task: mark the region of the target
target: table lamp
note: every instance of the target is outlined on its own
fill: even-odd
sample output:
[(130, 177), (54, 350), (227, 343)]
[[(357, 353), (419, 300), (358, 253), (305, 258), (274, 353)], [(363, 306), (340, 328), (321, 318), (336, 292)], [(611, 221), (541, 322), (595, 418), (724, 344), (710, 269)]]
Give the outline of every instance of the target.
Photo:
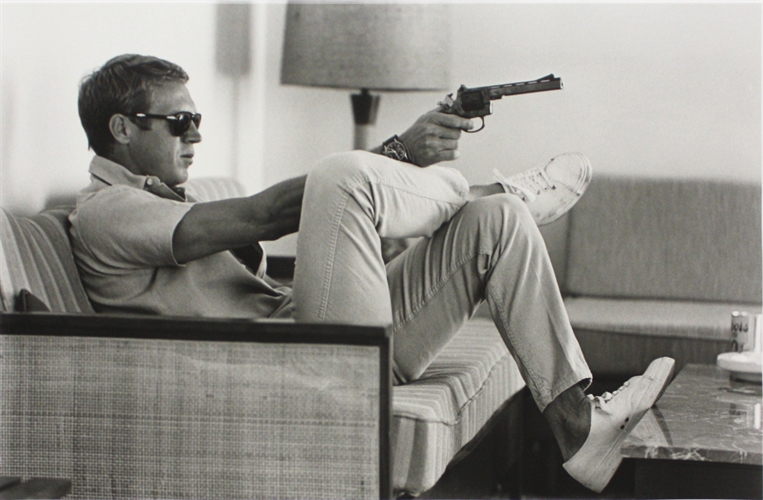
[(380, 97), (370, 91), (427, 91), (448, 89), (449, 83), (450, 31), (448, 4), (356, 4), (288, 3), (287, 10), (280, 83), (287, 84), (360, 90), (351, 96), (355, 124), (354, 149), (369, 149), (369, 129), (375, 122)]

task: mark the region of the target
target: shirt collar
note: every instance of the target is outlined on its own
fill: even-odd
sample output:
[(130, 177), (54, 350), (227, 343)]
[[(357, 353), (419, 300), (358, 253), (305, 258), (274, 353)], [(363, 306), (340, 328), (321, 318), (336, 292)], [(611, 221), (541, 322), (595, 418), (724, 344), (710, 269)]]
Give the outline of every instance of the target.
[(172, 188), (163, 183), (158, 177), (145, 175), (136, 175), (123, 166), (117, 163), (100, 156), (95, 156), (92, 161), (89, 170), (92, 180), (97, 180), (108, 185), (124, 185), (138, 189), (144, 190), (163, 198), (178, 201), (186, 201), (185, 189), (181, 187)]

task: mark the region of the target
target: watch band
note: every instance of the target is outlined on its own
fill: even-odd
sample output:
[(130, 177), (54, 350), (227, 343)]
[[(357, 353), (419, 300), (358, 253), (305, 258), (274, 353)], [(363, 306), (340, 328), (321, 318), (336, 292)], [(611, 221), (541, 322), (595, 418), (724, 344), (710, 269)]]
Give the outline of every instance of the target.
[(413, 163), (413, 162), (407, 148), (397, 135), (394, 135), (382, 144), (382, 155), (383, 155), (396, 160), (409, 163)]

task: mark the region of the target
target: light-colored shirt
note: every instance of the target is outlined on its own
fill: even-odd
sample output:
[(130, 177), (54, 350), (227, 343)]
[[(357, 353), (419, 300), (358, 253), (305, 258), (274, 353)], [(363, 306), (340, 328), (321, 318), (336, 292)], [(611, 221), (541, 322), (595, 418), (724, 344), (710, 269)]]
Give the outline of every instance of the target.
[(86, 291), (96, 311), (190, 316), (262, 318), (291, 316), (291, 289), (287, 287), (274, 287), (265, 281), (265, 257), (255, 272), (251, 271), (228, 250), (183, 264), (178, 263), (173, 253), (173, 235), (178, 224), (197, 201), (187, 200), (183, 188), (172, 189), (153, 176), (138, 176), (114, 162), (96, 155), (90, 166), (91, 184), (78, 194), (77, 206), (70, 216), (73, 253)]

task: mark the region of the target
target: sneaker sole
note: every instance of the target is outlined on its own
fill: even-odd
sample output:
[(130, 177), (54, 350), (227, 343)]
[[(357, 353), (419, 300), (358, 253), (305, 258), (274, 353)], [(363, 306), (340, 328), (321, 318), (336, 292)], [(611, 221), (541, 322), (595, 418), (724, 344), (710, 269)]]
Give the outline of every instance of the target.
[[(590, 474), (579, 474), (575, 479), (588, 488), (599, 493), (607, 486), (622, 461), (621, 450), (624, 439), (629, 436), (632, 431), (651, 407), (661, 398), (672, 379), (675, 366), (675, 361), (671, 358), (665, 357), (653, 360), (643, 375), (658, 380), (664, 376), (663, 382), (657, 391), (656, 395), (645, 394), (639, 402), (639, 406), (651, 398), (651, 403), (642, 411), (638, 412), (632, 416), (623, 432), (618, 435), (613, 445), (597, 464), (590, 469)], [(565, 462), (564, 468), (570, 472)], [(617, 453), (617, 457), (612, 457), (613, 453)]]
[(551, 223), (559, 219), (570, 210), (579, 200), (585, 192), (590, 183), (593, 174), (593, 170), (589, 160), (586, 156), (580, 153), (566, 153), (558, 156), (551, 159), (544, 168), (546, 168), (555, 161), (559, 161), (566, 158), (575, 158), (574, 162), (579, 166), (582, 171), (575, 186), (568, 186), (562, 183), (565, 187), (571, 190), (575, 196), (568, 202), (564, 205), (559, 207), (557, 211), (542, 220), (536, 221), (539, 226)]
[(593, 170), (589, 160), (586, 156), (580, 153), (566, 153), (552, 158), (546, 166), (553, 162), (566, 157), (572, 157), (577, 158), (577, 162), (582, 168), (582, 176), (579, 178), (576, 186), (566, 186), (571, 190), (579, 197), (583, 195), (589, 185), (592, 178)]

